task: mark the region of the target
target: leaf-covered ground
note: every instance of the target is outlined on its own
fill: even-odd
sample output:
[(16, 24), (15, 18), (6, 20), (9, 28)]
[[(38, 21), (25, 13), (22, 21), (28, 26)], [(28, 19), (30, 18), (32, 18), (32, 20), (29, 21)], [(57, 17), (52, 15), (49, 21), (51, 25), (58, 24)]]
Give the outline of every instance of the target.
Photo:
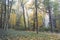
[(60, 40), (60, 34), (54, 33), (49, 33), (43, 32), (39, 32), (39, 34), (36, 34), (36, 32), (29, 31), (31, 32), (27, 31), (19, 31), (11, 30), (5, 31), (1, 29), (0, 30), (0, 40)]

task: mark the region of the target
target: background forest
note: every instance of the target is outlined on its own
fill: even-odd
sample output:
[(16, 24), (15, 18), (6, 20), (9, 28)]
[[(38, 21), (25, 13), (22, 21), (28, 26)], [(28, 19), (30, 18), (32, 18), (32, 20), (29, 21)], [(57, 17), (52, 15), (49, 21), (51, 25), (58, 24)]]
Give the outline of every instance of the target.
[(8, 29), (14, 30), (18, 31), (16, 30), (21, 31), (28, 31), (33, 32), (31, 31), (38, 33), (36, 35), (41, 32), (51, 32), (51, 33), (55, 32), (59, 33), (60, 31), (60, 0), (0, 0), (0, 29), (4, 29), (2, 30), (6, 31), (10, 30)]

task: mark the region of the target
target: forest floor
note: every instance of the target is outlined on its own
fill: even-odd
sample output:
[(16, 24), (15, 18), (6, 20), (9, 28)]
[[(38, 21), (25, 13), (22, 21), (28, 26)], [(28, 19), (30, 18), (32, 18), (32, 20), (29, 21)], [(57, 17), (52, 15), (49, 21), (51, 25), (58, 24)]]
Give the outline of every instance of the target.
[(29, 31), (18, 31), (10, 29), (6, 31), (5, 31), (2, 29), (0, 29), (0, 40), (60, 40), (60, 33), (51, 33), (43, 32), (39, 32), (39, 34), (35, 33), (37, 32)]

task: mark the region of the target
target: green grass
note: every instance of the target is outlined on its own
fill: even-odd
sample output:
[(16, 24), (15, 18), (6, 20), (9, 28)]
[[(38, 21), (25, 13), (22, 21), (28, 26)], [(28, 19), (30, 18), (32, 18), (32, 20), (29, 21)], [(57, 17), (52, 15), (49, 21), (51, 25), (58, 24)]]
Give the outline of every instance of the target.
[[(4, 31), (5, 32), (5, 36), (1, 35), (4, 37), (2, 38), (0, 38), (0, 39), (5, 40), (60, 40), (60, 36), (59, 38), (58, 34), (52, 33), (41, 32), (40, 31), (38, 35), (36, 32), (30, 31), (31, 32), (27, 31), (18, 31), (14, 30), (10, 29), (12, 30)], [(59, 33), (59, 35), (60, 35), (60, 34)]]

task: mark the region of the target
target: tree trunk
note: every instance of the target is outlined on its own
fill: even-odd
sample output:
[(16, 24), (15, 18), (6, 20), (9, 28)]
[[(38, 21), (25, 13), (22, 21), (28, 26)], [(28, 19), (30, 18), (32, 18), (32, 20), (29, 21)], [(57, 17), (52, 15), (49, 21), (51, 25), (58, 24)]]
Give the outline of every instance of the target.
[(6, 21), (6, 0), (3, 2), (5, 2), (4, 7), (4, 30), (6, 30), (6, 24), (7, 26)]
[(2, 28), (2, 2), (1, 5), (0, 14), (1, 12), (0, 16), (1, 14), (0, 18), (1, 22), (0, 20), (0, 28)]
[(26, 24), (25, 15), (24, 10), (24, 6), (22, 7), (23, 9), (23, 13), (24, 21), (25, 31), (26, 29)]
[(52, 15), (53, 16), (51, 13), (51, 5), (48, 5), (47, 9), (48, 7), (49, 18), (49, 22), (51, 27), (51, 31), (52, 33), (54, 29), (52, 28), (54, 28), (53, 23)]
[(37, 12), (37, 0), (35, 0), (35, 11), (36, 9), (35, 14), (35, 21), (36, 31), (38, 35), (38, 19), (37, 15), (38, 17)]
[(25, 31), (26, 29), (26, 23), (25, 16), (25, 12), (24, 7), (23, 0), (22, 0), (21, 4), (23, 11), (23, 15), (24, 21)]

